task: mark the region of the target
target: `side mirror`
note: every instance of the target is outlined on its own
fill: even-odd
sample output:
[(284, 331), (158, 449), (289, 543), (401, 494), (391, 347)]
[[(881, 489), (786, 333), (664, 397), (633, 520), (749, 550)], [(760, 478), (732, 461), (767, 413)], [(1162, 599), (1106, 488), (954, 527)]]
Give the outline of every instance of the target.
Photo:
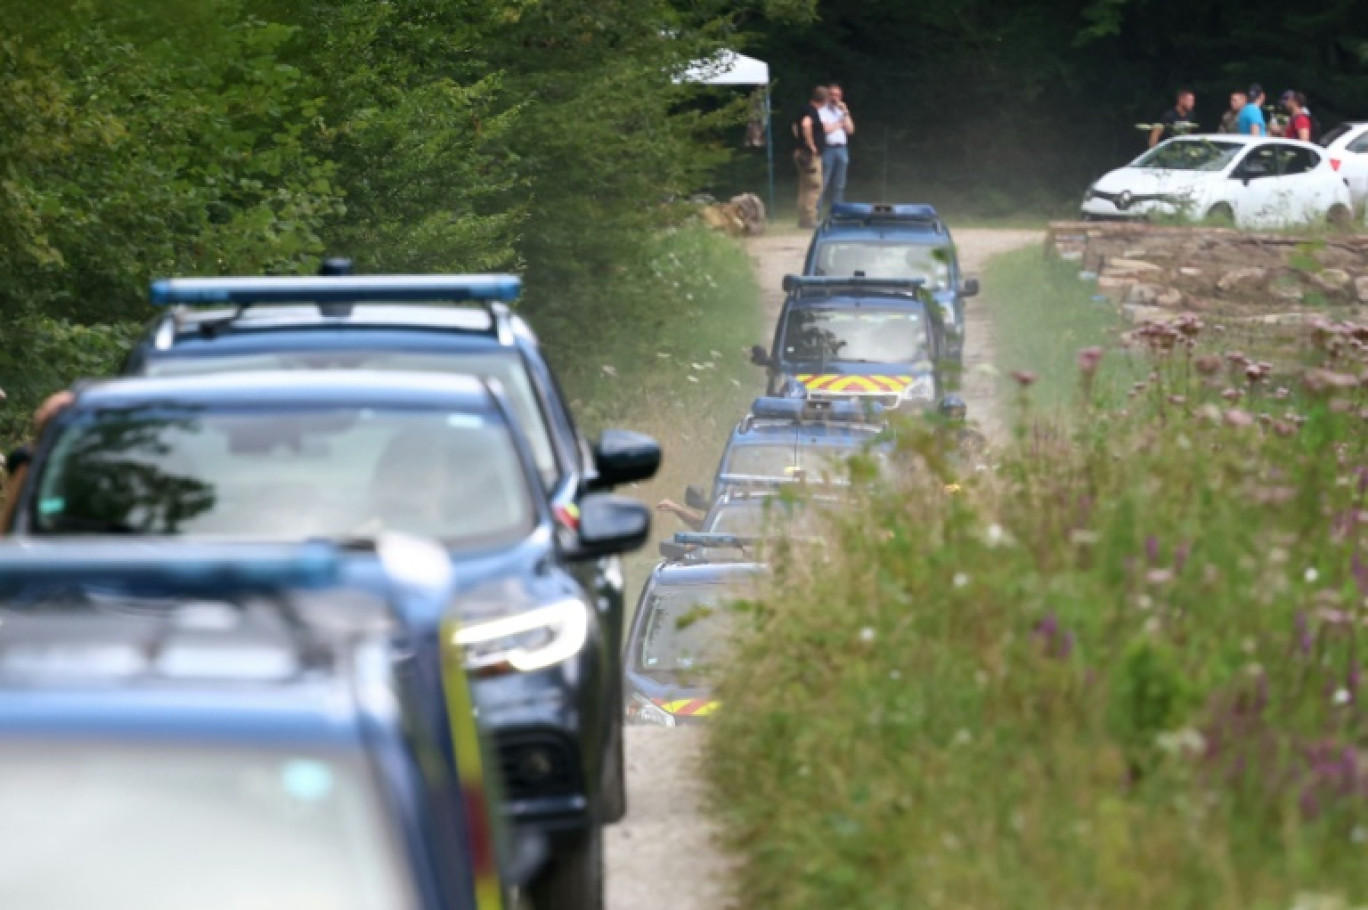
[(967, 415), (967, 406), (963, 399), (956, 395), (951, 394), (943, 397), (939, 402), (938, 410), (943, 418), (953, 421), (964, 421)]
[(977, 296), (980, 292), (980, 284), (978, 278), (968, 278), (963, 283), (961, 291), (961, 296), (966, 297), (972, 297)]
[(592, 494), (580, 500), (580, 518), (577, 548), (569, 555), (575, 559), (592, 559), (635, 551), (644, 545), (650, 532), (651, 512), (647, 506), (634, 500), (609, 494)]
[(750, 350), (750, 357), (752, 364), (757, 366), (766, 367), (770, 366), (771, 362), (766, 348), (758, 344), (752, 346)]
[(616, 429), (609, 429), (604, 431), (593, 452), (594, 460), (598, 475), (593, 484), (597, 490), (649, 479), (658, 471), (662, 458), (662, 452), (658, 443), (651, 437), (631, 431)]
[(707, 511), (711, 506), (704, 491), (695, 485), (689, 485), (685, 491), (685, 503), (689, 508), (703, 511)]

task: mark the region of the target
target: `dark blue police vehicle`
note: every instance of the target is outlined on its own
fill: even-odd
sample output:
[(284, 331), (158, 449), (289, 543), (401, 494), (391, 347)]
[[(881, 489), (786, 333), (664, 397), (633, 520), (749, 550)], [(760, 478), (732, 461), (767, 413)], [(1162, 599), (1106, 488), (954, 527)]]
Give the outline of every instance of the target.
[(965, 299), (979, 293), (978, 279), (963, 276), (950, 232), (932, 205), (920, 204), (837, 203), (816, 231), (808, 250), (803, 274), (813, 276), (859, 276), (894, 279), (922, 279), (924, 287), (940, 306), (946, 333), (947, 357), (958, 362), (962, 357), (965, 334)]
[(510, 818), (524, 829), (551, 834), (552, 856), (531, 889), (537, 907), (597, 907), (603, 890), (601, 842), (606, 780), (613, 780), (620, 726), (618, 664), (594, 603), (568, 566), (638, 548), (649, 530), (649, 511), (641, 504), (604, 493), (585, 495), (576, 531), (557, 521), (537, 473), (534, 458), (502, 395), (488, 382), (471, 376), (336, 370), (250, 373), (113, 380), (85, 385), (45, 430), (19, 496), (13, 531), (24, 537), (131, 533), (199, 540), (336, 541), (348, 547), (347, 582), (366, 587), (380, 582), (375, 543), (382, 535), (398, 533), (427, 537), (443, 544), (458, 577), (453, 600), (464, 623), (450, 647), (463, 649), (483, 723), (494, 739)]
[[(260, 370), (372, 370), (456, 373), (486, 376), (499, 382), (528, 441), (558, 521), (573, 531), (586, 494), (653, 477), (662, 456), (655, 441), (631, 431), (609, 429), (592, 447), (578, 430), (565, 399), (531, 328), (507, 306), (520, 294), (521, 280), (511, 275), (351, 275), (347, 260), (330, 260), (319, 277), (172, 279), (154, 282), (150, 300), (166, 310), (152, 321), (124, 365), (125, 374), (169, 377)], [(609, 556), (577, 563), (573, 570), (597, 596), (601, 627), (609, 640), (614, 680), (621, 679), (618, 663), (625, 623), (625, 582), (621, 559)], [(604, 820), (617, 821), (626, 810), (620, 723), (614, 723), (615, 758), (606, 770)]]
[(498, 833), (497, 792), (486, 787), (482, 751), (461, 666), (444, 655), (439, 633), (449, 618), (446, 583), (419, 541), (388, 541), (385, 582), (367, 593), (341, 585), (342, 559), (328, 546), (188, 545), (106, 540), (0, 546), (0, 812), (7, 821), (0, 851), (0, 890), (7, 906), (61, 908), (135, 906), (149, 910), (225, 910), (247, 906), (500, 910), (516, 877), (517, 854)]

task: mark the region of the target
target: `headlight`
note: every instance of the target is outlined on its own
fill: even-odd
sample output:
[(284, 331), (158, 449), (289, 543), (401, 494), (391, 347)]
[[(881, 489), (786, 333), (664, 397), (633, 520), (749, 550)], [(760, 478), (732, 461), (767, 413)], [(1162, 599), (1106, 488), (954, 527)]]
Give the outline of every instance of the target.
[(933, 378), (929, 375), (923, 374), (915, 377), (911, 383), (902, 390), (901, 396), (904, 401), (923, 401), (928, 402), (935, 399), (935, 391)]
[(510, 671), (528, 672), (551, 666), (575, 655), (586, 643), (588, 631), (588, 608), (578, 600), (566, 600), (518, 614), (486, 620), (476, 620), (463, 625), (455, 634), (454, 643), (464, 649), (466, 669), (472, 673), (489, 675)]
[(671, 727), (676, 726), (676, 721), (674, 717), (640, 693), (634, 693), (626, 709), (625, 720), (626, 724), (637, 725)]

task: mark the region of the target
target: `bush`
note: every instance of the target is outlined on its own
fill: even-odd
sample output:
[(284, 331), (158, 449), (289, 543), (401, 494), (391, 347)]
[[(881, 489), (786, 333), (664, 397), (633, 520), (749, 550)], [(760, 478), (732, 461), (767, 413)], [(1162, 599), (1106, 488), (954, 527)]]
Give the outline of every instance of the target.
[(1174, 326), (1145, 326), (1129, 338), (1155, 373), (1121, 407), (1085, 399), (1077, 423), (1027, 426), (996, 455), (996, 471), (956, 477), (933, 429), (908, 427), (901, 444), (926, 467), (896, 488), (867, 490), (821, 564), (779, 566), (772, 594), (753, 607), (754, 622), (728, 664), (706, 760), (727, 842), (740, 856), (737, 883), (741, 905), (775, 908), (1010, 907), (1289, 907), (1310, 895), (1368, 900), (1368, 767), (1359, 755), (1368, 742), (1361, 676), (1368, 566), (1362, 551), (1368, 476), (1360, 354), (1368, 329), (1324, 325), (1305, 340), (1306, 356), (1320, 365), (1293, 378), (1206, 346), (1204, 326), (1191, 319)]

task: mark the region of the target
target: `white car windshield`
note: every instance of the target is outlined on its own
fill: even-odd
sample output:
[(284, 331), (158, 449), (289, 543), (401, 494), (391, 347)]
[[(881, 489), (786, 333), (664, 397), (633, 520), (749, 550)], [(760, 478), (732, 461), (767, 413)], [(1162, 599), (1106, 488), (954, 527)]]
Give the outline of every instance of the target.
[(272, 408), (257, 406), (221, 410), (176, 406), (145, 410), (113, 410), (84, 415), (63, 430), (40, 476), (34, 521), (37, 533), (134, 533), (277, 540), (366, 537), (394, 531), (430, 537), (457, 548), (507, 544), (529, 533), (536, 518), (532, 496), (509, 426), (483, 413), (345, 408)]
[(1159, 145), (1138, 159), (1132, 166), (1138, 168), (1215, 172), (1223, 171), (1246, 146), (1240, 143), (1206, 139), (1190, 140), (1178, 139)]
[(928, 331), (924, 314), (919, 309), (887, 310), (870, 309), (796, 308), (790, 312), (784, 327), (782, 357), (785, 362), (819, 365), (834, 361), (870, 363), (920, 363), (928, 358)]
[(361, 759), (339, 754), (247, 749), (238, 747), (187, 748), (158, 743), (154, 749), (95, 742), (56, 746), (9, 744), (0, 751), (0, 816), (9, 822), (0, 828), (0, 892), (10, 908), (131, 910), (389, 910), (415, 907), (390, 822), (385, 816), (369, 772)]
[(549, 422), (523, 361), (516, 351), (481, 352), (459, 351), (444, 352), (316, 349), (295, 351), (273, 351), (245, 354), (161, 357), (153, 359), (146, 372), (153, 376), (175, 376), (257, 371), (342, 369), (475, 375), (495, 379), (501, 384), (516, 418), (526, 437), (543, 483), (551, 487), (561, 474)]
[(950, 265), (952, 254), (947, 248), (928, 244), (859, 241), (855, 242), (826, 241), (819, 246), (816, 257), (817, 275), (845, 277), (861, 273), (866, 277), (880, 279), (923, 279), (928, 290), (947, 290), (950, 286)]
[(643, 609), (648, 611), (640, 656), (640, 668), (649, 674), (673, 676), (691, 672), (705, 678), (710, 668), (715, 665), (732, 625), (732, 615), (727, 604), (738, 596), (721, 583), (658, 588), (652, 593)]

